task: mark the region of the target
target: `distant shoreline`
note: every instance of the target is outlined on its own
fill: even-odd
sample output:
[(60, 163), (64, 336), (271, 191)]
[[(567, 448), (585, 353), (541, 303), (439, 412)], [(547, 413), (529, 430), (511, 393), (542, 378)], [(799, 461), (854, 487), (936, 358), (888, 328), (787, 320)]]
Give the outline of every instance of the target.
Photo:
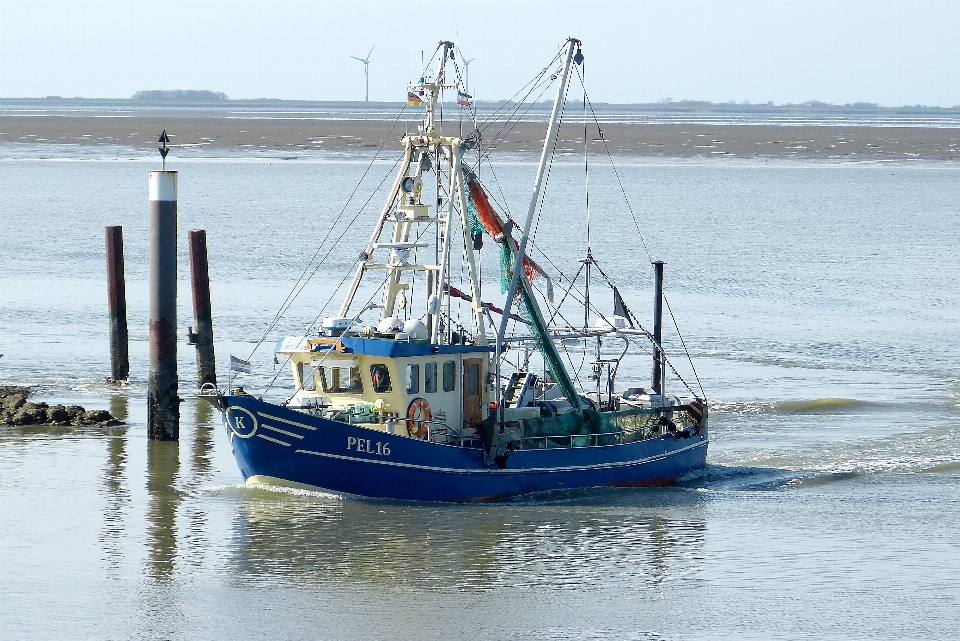
[[(234, 109), (271, 108), (279, 110), (292, 109), (367, 109), (397, 111), (405, 104), (401, 101), (338, 101), (270, 99), (230, 99), (220, 93), (218, 99), (213, 92), (193, 92), (211, 95), (192, 99), (187, 97), (163, 97), (151, 95), (164, 92), (138, 92), (146, 95), (142, 97), (112, 99), (50, 96), (42, 97), (0, 98), (0, 111), (20, 105), (53, 108), (76, 107), (113, 109), (120, 108), (148, 109), (152, 108), (169, 109)], [(752, 113), (805, 114), (819, 113), (892, 115), (901, 114), (939, 114), (960, 116), (960, 104), (948, 107), (918, 105), (884, 106), (875, 103), (859, 102), (840, 105), (813, 100), (800, 103), (775, 104), (771, 101), (766, 103), (732, 102), (717, 103), (708, 101), (668, 99), (651, 103), (594, 103), (590, 105), (599, 112), (618, 111), (636, 111), (682, 113), (691, 111), (748, 114)], [(505, 100), (487, 100), (479, 99), (474, 101), (481, 112), (516, 103)], [(534, 110), (550, 111), (552, 99), (531, 104)], [(454, 102), (446, 102), (446, 108), (456, 108)]]
[[(398, 119), (396, 104), (392, 114), (348, 110), (359, 103), (350, 103), (344, 112), (280, 112), (254, 113), (225, 109), (152, 109), (147, 112), (111, 113), (103, 109), (34, 111), (11, 107), (8, 101), (0, 101), (0, 143), (75, 145), (110, 145), (152, 150), (161, 130), (166, 129), (175, 146), (193, 147), (191, 154), (229, 150), (294, 154), (308, 150), (344, 152), (375, 151), (386, 139), (388, 148), (407, 131), (416, 131), (418, 111), (409, 110)], [(875, 124), (869, 119), (816, 117), (784, 119), (680, 114), (635, 120), (621, 109), (598, 115), (607, 149), (616, 155), (667, 157), (712, 157), (889, 160), (960, 160), (960, 118), (933, 122), (886, 118)], [(537, 152), (542, 146), (544, 127), (541, 117), (529, 117), (509, 130), (495, 149), (506, 152)], [(563, 124), (557, 148), (559, 152), (583, 152), (583, 121)], [(595, 124), (589, 124), (587, 132), (593, 153), (605, 153)], [(495, 123), (484, 129), (484, 144), (491, 145), (501, 126)], [(452, 119), (444, 123), (444, 134), (457, 134), (458, 122)], [(472, 121), (463, 122), (465, 136), (472, 128)]]

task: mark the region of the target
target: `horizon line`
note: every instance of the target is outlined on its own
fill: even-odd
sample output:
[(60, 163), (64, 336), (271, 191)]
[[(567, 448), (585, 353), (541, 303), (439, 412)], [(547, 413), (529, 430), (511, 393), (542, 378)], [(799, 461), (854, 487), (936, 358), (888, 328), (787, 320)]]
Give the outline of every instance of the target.
[[(41, 96), (0, 97), (0, 102), (25, 101), (52, 102), (81, 101), (173, 106), (211, 106), (231, 104), (275, 103), (322, 104), (364, 106), (388, 105), (393, 106), (406, 104), (403, 100), (382, 101), (269, 98), (230, 98), (219, 92), (196, 91), (210, 96), (190, 96), (152, 97), (106, 98), (100, 97), (93, 98), (80, 96), (66, 97), (53, 95)], [(708, 100), (663, 98), (653, 102), (594, 102), (593, 105), (604, 106), (657, 108), (676, 107), (747, 108), (865, 109), (878, 110), (960, 110), (960, 104), (950, 106), (907, 104), (895, 106), (863, 101), (843, 103), (835, 103), (817, 100), (809, 100), (797, 103), (793, 102), (779, 103), (773, 102), (732, 101), (717, 102)], [(501, 105), (514, 102), (508, 99), (476, 99), (474, 105)], [(552, 99), (531, 104), (538, 105), (551, 105)]]

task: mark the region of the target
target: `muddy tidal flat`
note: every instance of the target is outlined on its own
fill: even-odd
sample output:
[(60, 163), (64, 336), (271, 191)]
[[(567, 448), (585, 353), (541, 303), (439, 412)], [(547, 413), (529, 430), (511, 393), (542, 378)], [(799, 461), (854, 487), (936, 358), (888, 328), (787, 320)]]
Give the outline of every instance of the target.
[[(372, 151), (416, 130), (420, 111), (400, 111), (400, 107), (380, 112), (338, 113), (301, 111), (267, 112), (174, 109), (137, 111), (57, 110), (0, 108), (0, 145), (106, 145), (152, 149), (161, 130), (165, 129), (182, 152), (201, 155), (246, 154), (289, 156), (319, 151), (338, 152)], [(933, 121), (887, 118), (754, 118), (699, 116), (661, 116), (650, 118), (600, 115), (599, 123), (590, 122), (586, 132), (594, 153), (604, 153), (602, 139), (612, 154), (663, 157), (714, 157), (876, 160), (960, 160), (960, 125), (953, 120)], [(485, 144), (501, 152), (540, 151), (545, 128), (541, 118), (527, 116), (515, 125), (503, 127), (501, 120), (507, 113), (478, 114)], [(581, 122), (564, 122), (558, 143), (559, 153), (583, 153), (584, 127)], [(443, 133), (467, 135), (473, 129), (473, 121), (454, 118), (445, 120)]]

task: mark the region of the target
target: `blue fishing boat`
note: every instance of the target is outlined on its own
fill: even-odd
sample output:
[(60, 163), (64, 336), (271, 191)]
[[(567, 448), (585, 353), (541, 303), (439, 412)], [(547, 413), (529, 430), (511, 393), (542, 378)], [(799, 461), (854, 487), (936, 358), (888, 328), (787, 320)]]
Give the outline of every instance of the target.
[[(232, 385), (208, 396), (219, 408), (235, 459), (245, 481), (308, 488), (355, 496), (420, 501), (485, 501), (531, 492), (603, 486), (666, 485), (680, 475), (704, 466), (709, 443), (705, 394), (672, 395), (664, 389), (669, 362), (661, 344), (662, 261), (653, 263), (656, 287), (653, 332), (646, 331), (613, 287), (613, 312), (605, 315), (590, 302), (591, 279), (609, 281), (589, 248), (563, 298), (579, 296), (584, 307), (584, 325), (557, 324), (541, 310), (553, 304), (553, 280), (527, 253), (533, 219), (541, 202), (544, 180), (555, 145), (572, 70), (584, 60), (580, 41), (570, 38), (531, 86), (558, 85), (526, 218), (517, 222), (497, 212), (478, 174), (483, 152), (471, 163), (466, 156), (484, 145), (479, 127), (465, 137), (443, 135), (437, 109), (445, 91), (456, 92), (458, 107), (471, 107), (469, 90), (461, 82), (454, 43), (442, 42), (418, 81), (407, 86), (409, 105), (425, 110), (421, 126), (401, 139), (405, 155), (338, 311), (303, 335), (279, 338), (273, 351), (289, 364), (293, 388), (282, 403), (270, 402)], [(636, 343), (649, 344), (653, 357), (651, 388), (616, 389), (617, 369)], [(481, 299), (479, 256), (486, 236), (500, 254), (502, 308)], [(589, 380), (573, 380), (559, 353), (573, 344), (594, 357)], [(467, 288), (456, 287), (450, 274), (466, 272)], [(622, 354), (609, 354), (616, 341), (624, 343)], [(573, 290), (582, 272), (586, 287)]]

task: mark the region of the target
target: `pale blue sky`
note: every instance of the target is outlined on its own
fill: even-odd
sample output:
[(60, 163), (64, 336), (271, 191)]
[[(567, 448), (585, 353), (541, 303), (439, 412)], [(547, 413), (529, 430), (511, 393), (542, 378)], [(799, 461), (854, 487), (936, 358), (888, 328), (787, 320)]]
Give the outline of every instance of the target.
[(786, 103), (816, 100), (837, 103), (863, 101), (892, 106), (919, 104), (946, 106), (960, 105), (960, 0), (551, 0), (507, 1), (445, 0), (341, 1), (105, 0), (0, 0), (0, 97), (69, 96), (123, 98), (143, 89), (206, 89), (224, 92), (232, 98), (343, 100), (363, 98), (363, 67), (349, 55), (362, 56), (375, 44), (370, 71), (371, 100), (403, 100), (409, 73), (411, 38), (417, 64), (422, 49), (432, 52), (440, 39), (457, 39), (467, 57), (476, 58), (469, 69), (479, 99), (508, 98), (549, 60), (568, 35), (583, 39), (588, 87), (595, 102), (651, 102), (662, 98)]

